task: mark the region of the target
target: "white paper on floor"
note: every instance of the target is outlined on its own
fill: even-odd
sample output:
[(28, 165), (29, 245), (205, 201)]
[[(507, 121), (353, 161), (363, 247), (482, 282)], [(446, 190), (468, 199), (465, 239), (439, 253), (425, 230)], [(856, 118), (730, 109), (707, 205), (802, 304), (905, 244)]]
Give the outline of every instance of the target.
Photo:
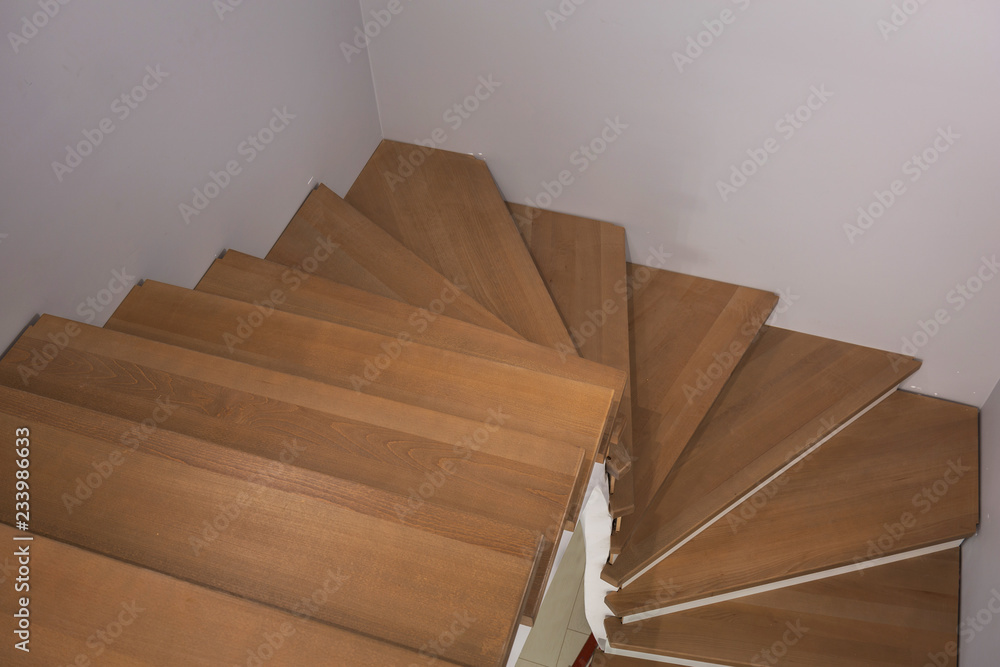
[(584, 533), (586, 553), (586, 563), (584, 577), (585, 613), (592, 632), (602, 650), (607, 648), (607, 637), (604, 624), (604, 618), (614, 615), (605, 603), (605, 595), (618, 589), (601, 578), (601, 573), (607, 562), (610, 552), (610, 541), (613, 521), (609, 511), (609, 491), (605, 477), (603, 484), (597, 484), (591, 493), (581, 515), (580, 526)]

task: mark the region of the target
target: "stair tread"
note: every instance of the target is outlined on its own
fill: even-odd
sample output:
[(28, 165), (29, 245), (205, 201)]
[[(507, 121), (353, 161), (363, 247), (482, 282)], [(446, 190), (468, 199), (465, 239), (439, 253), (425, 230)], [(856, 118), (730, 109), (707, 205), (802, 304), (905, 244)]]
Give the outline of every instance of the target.
[[(558, 460), (559, 472), (480, 451), (464, 450), (449, 442), (429, 439), (343, 417), (326, 407), (317, 409), (249, 392), (247, 387), (228, 387), (168, 371), (144, 350), (163, 344), (128, 337), (124, 334), (80, 325), (92, 334), (106, 339), (104, 346), (88, 345), (88, 336), (76, 336), (25, 389), (29, 392), (141, 423), (153, 414), (162, 417), (159, 427), (276, 460), (294, 454), (296, 466), (403, 495), (407, 502), (396, 509), (400, 521), (421, 510), (426, 499), (503, 522), (518, 525), (547, 538), (525, 614), (533, 618), (550, 568), (583, 455), (580, 449), (549, 442), (547, 458)], [(21, 388), (16, 366), (29, 362), (33, 349), (45, 345), (47, 328), (30, 327), (0, 362), (0, 383)], [(103, 354), (109, 344), (119, 351), (131, 346), (138, 352), (139, 363)], [(235, 362), (209, 357), (205, 365), (240, 365)], [(272, 382), (287, 380), (272, 373)]]
[[(575, 352), (567, 331), (520, 237), (486, 164), (471, 156), (391, 141), (383, 140), (346, 195), (347, 201), (440, 273), (457, 283), (479, 302), (527, 339), (540, 344)], [(423, 158), (406, 178), (392, 178), (411, 153)]]
[[(457, 612), (475, 618), (442, 657), (466, 664), (500, 664), (506, 657), (536, 558), (526, 556), (537, 541), (530, 531), (438, 506), (401, 524), (391, 511), (403, 498), (157, 428), (144, 434), (146, 439), (124, 448), (118, 437), (138, 425), (114, 417), (4, 387), (0, 389), (0, 422), (6, 430), (28, 426), (33, 442), (31, 465), (34, 532), (189, 581), (291, 611), (312, 594), (332, 563), (342, 570), (341, 588), (315, 615), (316, 619), (418, 650), (448, 628)], [(69, 514), (66, 497), (83, 478), (96, 474), (95, 460), (114, 467)], [(9, 525), (14, 518), (12, 509), (2, 508), (0, 519)], [(9, 495), (13, 494), (12, 476), (0, 484)]]
[[(632, 445), (634, 461), (635, 512), (623, 518), (623, 529), (612, 537), (612, 552), (623, 551), (623, 547), (678, 458), (777, 302), (777, 296), (764, 291), (629, 263), (629, 276), (632, 383)], [(717, 355), (730, 362), (720, 365), (716, 360)], [(704, 382), (710, 372), (715, 376)]]
[[(360, 667), (408, 667), (425, 659), (419, 652), (314, 620), (314, 609), (321, 606), (311, 600), (293, 613), (203, 587), (48, 538), (33, 535), (31, 595), (31, 653), (38, 664), (62, 664), (75, 656), (89, 656), (101, 648), (100, 664), (117, 666), (210, 667), (225, 664), (245, 664), (250, 654), (262, 661), (273, 654), (275, 665), (316, 665), (328, 663), (331, 647), (336, 647), (338, 660)], [(328, 597), (337, 594), (338, 574), (335, 567), (313, 584), (317, 599), (325, 604)], [(121, 619), (128, 623), (116, 636), (105, 630), (108, 641), (100, 640), (94, 632)], [(0, 656), (6, 664), (16, 664), (18, 651), (5, 641)], [(14, 596), (4, 596), (0, 608), (11, 616), (16, 610)], [(0, 523), (0, 538), (8, 542), (20, 532)], [(457, 664), (440, 658), (444, 665)]]
[(931, 654), (942, 656), (941, 667), (956, 664), (948, 649), (958, 647), (960, 549), (955, 549), (730, 601), (623, 625), (620, 618), (610, 617), (605, 622), (612, 648), (725, 665), (768, 664), (767, 652), (788, 667), (812, 667), (816, 665), (835, 665), (847, 667), (894, 667), (925, 664)]
[[(507, 206), (562, 319), (568, 327), (573, 342), (582, 357), (630, 373), (628, 313), (627, 247), (624, 227), (610, 223), (526, 206), (508, 202)], [(633, 480), (630, 476), (617, 474), (616, 497), (610, 499), (614, 516), (630, 514), (634, 508)], [(631, 420), (625, 418), (623, 430), (613, 448), (606, 448), (604, 454), (613, 455), (618, 470), (632, 465)], [(624, 417), (631, 414), (630, 386), (626, 387), (617, 412)]]
[[(898, 390), (753, 497), (745, 501), (621, 590), (605, 598), (616, 615), (623, 616), (656, 610), (660, 613), (683, 603), (708, 604), (712, 597), (848, 566), (860, 568), (875, 560), (968, 537), (975, 532), (978, 522), (978, 409)], [(665, 601), (654, 599), (663, 581), (671, 580), (677, 594)], [(934, 500), (921, 496), (929, 492)]]
[(625, 374), (607, 366), (574, 356), (563, 355), (551, 349), (424, 309), (418, 309), (400, 302), (319, 277), (301, 281), (290, 287), (283, 280), (284, 266), (230, 250), (223, 258), (215, 261), (195, 289), (202, 292), (251, 303), (267, 303), (282, 311), (394, 337), (406, 334), (415, 342), (608, 388), (615, 393), (615, 402), (620, 401), (626, 382)]
[(581, 508), (593, 458), (602, 442), (613, 401), (613, 391), (605, 388), (409, 341), (404, 349), (398, 339), (280, 311), (270, 312), (260, 326), (234, 342), (238, 321), (258, 311), (243, 302), (149, 281), (131, 290), (104, 327), (111, 329), (256, 365), (481, 422), (500, 411), (505, 419), (502, 426), (580, 447), (586, 454), (578, 475), (569, 520), (575, 521)]
[(629, 543), (605, 574), (619, 585), (666, 554), (704, 525), (789, 463), (902, 382), (921, 365), (909, 357), (811, 335), (765, 326), (730, 378), (649, 507), (629, 536)]
[(269, 260), (289, 267), (288, 285), (312, 275), (316, 275), (419, 307), (428, 308), (439, 302), (449, 316), (510, 335), (519, 336), (515, 331), (388, 234), (321, 183), (309, 196), (266, 256)]

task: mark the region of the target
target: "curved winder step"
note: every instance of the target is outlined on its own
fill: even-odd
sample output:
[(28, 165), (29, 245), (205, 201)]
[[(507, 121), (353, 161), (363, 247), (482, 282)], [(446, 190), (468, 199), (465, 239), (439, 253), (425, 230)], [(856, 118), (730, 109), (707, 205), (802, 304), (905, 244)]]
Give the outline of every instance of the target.
[[(528, 340), (576, 354), (572, 341), (522, 241), (486, 164), (472, 156), (383, 139), (345, 197), (348, 202), (443, 275), (456, 282), (480, 303)], [(417, 155), (419, 162), (404, 179), (398, 175), (399, 165), (407, 163), (411, 155)]]
[(777, 302), (777, 296), (763, 291), (633, 264), (628, 264), (628, 292), (631, 301), (630, 320), (633, 391), (632, 395), (634, 514), (623, 518), (623, 529), (612, 538), (612, 553), (618, 553), (668, 475), (673, 466)]
[(289, 267), (283, 278), (290, 289), (313, 274), (422, 308), (429, 308), (440, 303), (448, 315), (486, 328), (516, 336), (516, 332), (476, 301), (322, 184), (310, 194), (265, 258)]
[[(954, 667), (958, 643), (960, 549), (955, 549), (700, 608), (625, 625), (616, 618), (607, 619), (606, 627), (612, 651), (644, 660), (640, 664), (701, 664), (743, 667), (777, 664), (789, 667), (892, 667), (932, 665)], [(594, 667), (632, 664), (621, 658), (595, 660)]]
[[(127, 453), (119, 438), (139, 426), (132, 422), (0, 386), (0, 427), (8, 431), (27, 426), (32, 435), (32, 531), (181, 579), (291, 611), (314, 592), (332, 565), (341, 569), (340, 589), (315, 615), (315, 619), (417, 650), (449, 628), (458, 613), (474, 619), (441, 656), (458, 663), (499, 665), (506, 660), (536, 559), (524, 556), (537, 541), (529, 531), (442, 507), (414, 516), (412, 524), (400, 524), (393, 511), (404, 498), (160, 429), (148, 433)], [(65, 499), (103, 464), (113, 469), (76, 503)], [(9, 525), (14, 519), (13, 506), (0, 507), (0, 520)], [(0, 480), (1, 492), (13, 497), (13, 475)]]
[(626, 585), (693, 537), (713, 520), (825, 442), (829, 437), (883, 398), (921, 365), (913, 359), (847, 343), (771, 327), (764, 327), (706, 416), (703, 424), (688, 444), (645, 514), (640, 518), (620, 556), (604, 571), (604, 578), (615, 585)]
[[(972, 407), (897, 391), (765, 488), (756, 500), (747, 500), (626, 587), (607, 596), (608, 606), (627, 623), (659, 615), (674, 613), (760, 592), (878, 565), (894, 559), (914, 557), (925, 551), (948, 549), (975, 532), (978, 521), (978, 411)], [(665, 599), (660, 595), (665, 581), (670, 583), (677, 593)]]

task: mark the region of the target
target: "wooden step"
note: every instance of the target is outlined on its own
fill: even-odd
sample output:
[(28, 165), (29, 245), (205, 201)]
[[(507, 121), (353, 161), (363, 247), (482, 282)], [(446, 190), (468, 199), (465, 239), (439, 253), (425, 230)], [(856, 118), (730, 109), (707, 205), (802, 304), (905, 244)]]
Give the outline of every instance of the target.
[[(486, 164), (472, 156), (391, 141), (383, 140), (345, 197), (348, 202), (435, 269), (464, 289), (480, 303), (528, 340), (575, 355), (575, 348), (520, 237)], [(400, 165), (416, 159), (405, 178), (398, 176)]]
[[(691, 610), (624, 625), (614, 616), (605, 621), (612, 649), (637, 658), (669, 662), (673, 659), (736, 667), (775, 664), (790, 667), (815, 667), (822, 664), (843, 667), (887, 667), (935, 665), (954, 667), (958, 650), (960, 550), (956, 548), (942, 552)], [(605, 665), (629, 665), (615, 661)]]
[[(627, 247), (624, 227), (609, 223), (507, 202), (507, 206), (562, 319), (568, 326), (572, 341), (582, 357), (617, 369), (628, 374), (630, 369), (626, 259)], [(612, 512), (617, 517), (632, 512), (633, 480), (624, 474), (632, 464), (631, 420), (626, 418), (631, 412), (630, 391), (626, 385), (626, 396), (619, 408), (623, 428), (615, 439), (616, 448), (603, 451), (611, 457), (609, 471), (618, 478), (619, 500), (612, 499)]]
[(515, 331), (384, 231), (322, 184), (309, 196), (267, 255), (266, 259), (289, 267), (282, 278), (289, 289), (315, 275), (404, 302), (419, 308), (441, 308), (448, 316), (511, 335), (517, 335)]
[(917, 360), (873, 349), (786, 330), (766, 327), (747, 353), (641, 519), (630, 534), (628, 546), (604, 574), (611, 583), (622, 586), (680, 546), (712, 520), (764, 486), (774, 475), (789, 467), (890, 392), (921, 365)]
[[(812, 577), (824, 577), (877, 565), (887, 559), (920, 555), (920, 550), (944, 549), (975, 533), (978, 520), (978, 409), (928, 397), (896, 391), (756, 495), (740, 505), (621, 590), (606, 596), (610, 608), (627, 623), (649, 615), (672, 613), (758, 592), (758, 586), (785, 587)], [(657, 599), (663, 581), (671, 581), (677, 592), (671, 599)]]
[[(317, 621), (314, 615), (339, 593), (342, 575), (333, 564), (313, 582), (313, 593), (299, 603), (294, 613), (213, 590), (44, 537), (22, 532), (0, 523), (0, 539), (15, 548), (28, 544), (31, 553), (30, 610), (30, 655), (32, 664), (178, 667), (259, 664), (280, 667), (327, 664), (334, 646), (339, 661), (360, 667), (409, 667), (427, 660), (422, 653)], [(7, 665), (24, 664), (27, 654), (14, 648), (14, 641), (5, 641), (0, 648), (0, 662)], [(18, 609), (18, 595), (0, 595), (0, 610), (10, 619)], [(451, 666), (459, 664), (438, 657), (436, 664)], [(31, 542), (12, 542), (15, 537), (32, 536)]]
[(777, 302), (777, 296), (763, 291), (629, 263), (627, 292), (631, 297), (630, 320), (633, 388), (632, 403), (635, 513), (623, 519), (623, 529), (612, 541), (613, 552), (620, 550), (737, 365)]
[(216, 260), (199, 283), (196, 290), (246, 302), (272, 305), (279, 310), (394, 337), (408, 334), (415, 342), (608, 388), (614, 392), (616, 405), (620, 402), (626, 383), (625, 372), (605, 365), (562, 354), (549, 348), (501, 334), (425, 309), (415, 309), (407, 304), (320, 278), (314, 278), (289, 287), (282, 278), (286, 270), (283, 266), (230, 250), (223, 258)]
[[(90, 336), (76, 336), (24, 390), (140, 423), (153, 416), (158, 427), (275, 460), (293, 458), (296, 466), (405, 496), (406, 502), (395, 510), (401, 522), (424, 509), (427, 500), (530, 530), (546, 540), (525, 615), (535, 617), (567, 514), (583, 454), (579, 449), (551, 442), (545, 468), (343, 417), (327, 406), (320, 410), (243, 390), (210, 382), (166, 370), (152, 351), (170, 346), (80, 324)], [(51, 328), (49, 318), (27, 330), (0, 363), (0, 383), (21, 388), (17, 367), (30, 361), (33, 350), (46, 345)], [(204, 367), (243, 365), (214, 357), (200, 359)], [(137, 361), (106, 356), (108, 348)], [(288, 380), (280, 374), (271, 372), (271, 383)]]
[[(400, 523), (393, 510), (404, 498), (160, 429), (145, 434), (147, 438), (125, 448), (119, 439), (138, 424), (4, 387), (0, 389), (0, 429), (29, 428), (31, 435), (31, 531), (184, 580), (293, 612), (313, 592), (331, 567), (341, 568), (339, 592), (315, 613), (315, 619), (417, 650), (448, 630), (458, 614), (469, 621), (442, 657), (459, 663), (499, 665), (505, 663), (536, 559), (523, 557), (536, 541), (531, 532), (439, 506)], [(14, 475), (6, 475), (0, 483), (3, 494), (13, 498)], [(13, 524), (13, 504), (0, 508), (0, 521)]]

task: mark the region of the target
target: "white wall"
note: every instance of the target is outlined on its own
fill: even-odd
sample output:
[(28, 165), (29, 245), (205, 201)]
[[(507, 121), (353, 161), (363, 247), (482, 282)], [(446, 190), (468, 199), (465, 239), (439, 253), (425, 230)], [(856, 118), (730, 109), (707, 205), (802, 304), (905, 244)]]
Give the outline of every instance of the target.
[(997, 657), (1000, 653), (1000, 544), (1000, 485), (994, 482), (1000, 477), (1000, 387), (994, 392), (981, 412), (981, 475), (983, 480), (990, 480), (994, 483), (984, 483), (981, 495), (981, 521), (979, 534), (963, 545), (962, 634), (960, 663), (962, 667), (992, 667), (997, 664)]
[[(508, 199), (534, 199), (566, 169), (567, 184), (550, 208), (622, 223), (627, 227), (633, 261), (648, 263), (651, 247), (671, 254), (665, 268), (783, 292), (776, 325), (895, 351), (916, 333), (924, 366), (908, 387), (981, 406), (1000, 376), (1000, 357), (993, 348), (1000, 322), (1000, 279), (989, 282), (970, 300), (951, 290), (976, 276), (982, 257), (1000, 253), (1000, 190), (994, 181), (1000, 170), (1000, 4), (984, 0), (918, 3), (913, 0), (663, 2), (659, 0), (507, 0), (500, 2), (461, 0), (405, 0), (369, 46), (385, 137), (407, 141), (423, 140), (441, 127), (446, 149), (483, 154)], [(724, 203), (716, 184), (771, 137), (778, 150)], [(904, 188), (886, 213), (851, 243), (844, 228), (897, 178)], [(960, 135), (914, 183), (903, 163), (932, 145), (940, 127)], [(833, 93), (792, 136), (775, 123), (807, 101), (815, 85)], [(608, 117), (629, 125), (592, 164), (573, 153), (599, 135)], [(680, 72), (674, 58), (707, 22), (722, 34), (701, 36), (707, 47)], [(920, 9), (885, 40), (877, 22), (892, 19), (893, 3)], [(482, 86), (467, 119), (447, 110), (478, 90), (478, 78), (491, 76), (500, 84), (491, 94)], [(389, 0), (361, 0), (366, 18), (388, 17)], [(712, 23), (724, 10), (729, 24)], [(562, 6), (566, 21), (551, 20)], [(921, 321), (936, 335), (924, 338)]]
[[(113, 270), (191, 287), (221, 250), (229, 246), (253, 253), (266, 252), (306, 195), (312, 177), (344, 193), (381, 138), (368, 56), (364, 52), (348, 61), (337, 46), (361, 21), (356, 1), (293, 0), (280, 3), (196, 0), (91, 3), (80, 0), (45, 0), (54, 16), (37, 15), (41, 28), (15, 50), (8, 33), (22, 32), (22, 18), (42, 11), (36, 1), (18, 0), (0, 6), (0, 86), (0, 137), (0, 351), (7, 346), (36, 313), (46, 312), (102, 324), (124, 293), (113, 279)], [(241, 170), (203, 212), (186, 225), (178, 206), (193, 199), (193, 188), (205, 186), (210, 172), (223, 170), (230, 159)], [(115, 129), (60, 182), (51, 163), (66, 160), (66, 145), (81, 142), (106, 117)], [(268, 125), (274, 107), (296, 116), (251, 163), (237, 149), (241, 142)], [(113, 101), (144, 81), (153, 89), (124, 119), (125, 103)], [(121, 293), (100, 313), (87, 313), (86, 298), (110, 297), (109, 283)], [(158, 83), (144, 71), (148, 66), (168, 74)]]

